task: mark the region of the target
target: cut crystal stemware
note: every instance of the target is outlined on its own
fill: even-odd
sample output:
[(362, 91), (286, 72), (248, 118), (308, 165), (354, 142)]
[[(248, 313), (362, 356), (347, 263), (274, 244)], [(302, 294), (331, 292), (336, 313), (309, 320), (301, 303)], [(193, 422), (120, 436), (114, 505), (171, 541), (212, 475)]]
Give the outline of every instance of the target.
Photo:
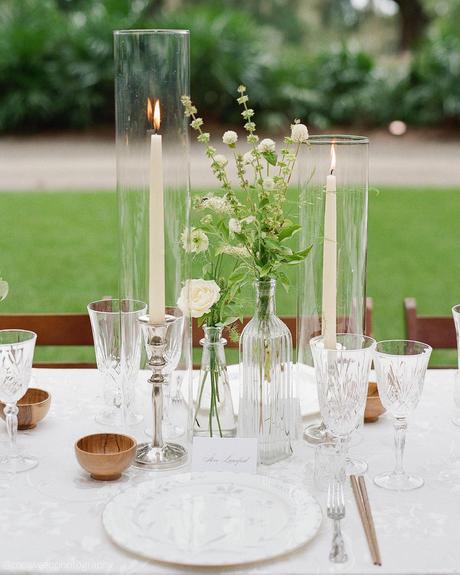
[[(359, 427), (363, 421), (368, 385), (370, 367), (373, 353), (376, 343), (374, 339), (360, 334), (337, 334), (337, 349), (326, 349), (323, 344), (324, 338), (320, 336), (313, 338), (310, 343), (314, 359), (318, 389), (318, 395), (321, 415), (328, 433), (337, 444), (337, 457), (344, 463), (352, 435)], [(337, 473), (343, 478), (343, 470), (339, 464)]]
[(377, 485), (384, 488), (394, 490), (411, 490), (422, 486), (424, 482), (421, 477), (407, 473), (404, 469), (403, 462), (407, 425), (407, 418), (413, 410), (417, 407), (422, 393), (425, 375), (432, 349), (429, 345), (420, 342), (407, 340), (388, 340), (377, 343), (374, 360), (379, 394), (382, 404), (393, 418), (395, 434), (395, 454), (396, 458), (394, 470), (376, 476), (374, 480)]
[(4, 412), (6, 416), (5, 420), (10, 441), (10, 453), (0, 458), (0, 472), (7, 473), (16, 473), (29, 470), (36, 466), (39, 462), (36, 458), (19, 453), (16, 442), (18, 423), (17, 415), (18, 411), (17, 402), (26, 392), (29, 385), (36, 338), (36, 334), (30, 331), (22, 330), (0, 330), (0, 399), (5, 405)]

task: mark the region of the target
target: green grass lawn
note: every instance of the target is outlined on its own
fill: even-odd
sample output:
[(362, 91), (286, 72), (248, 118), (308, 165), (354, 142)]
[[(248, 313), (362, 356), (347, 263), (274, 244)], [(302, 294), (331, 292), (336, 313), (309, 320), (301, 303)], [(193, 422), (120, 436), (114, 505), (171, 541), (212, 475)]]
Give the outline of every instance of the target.
[[(0, 192), (0, 274), (10, 282), (10, 295), (0, 306), (0, 312), (85, 311), (87, 303), (107, 294), (117, 294), (117, 211), (115, 194), (108, 192)], [(448, 315), (453, 304), (460, 303), (460, 219), (460, 189), (439, 190), (387, 188), (369, 193), (368, 295), (374, 297), (374, 334), (378, 339), (404, 337), (402, 303), (405, 296), (416, 296), (419, 313)], [(295, 314), (295, 293), (287, 295), (280, 290), (278, 309), (281, 314)]]

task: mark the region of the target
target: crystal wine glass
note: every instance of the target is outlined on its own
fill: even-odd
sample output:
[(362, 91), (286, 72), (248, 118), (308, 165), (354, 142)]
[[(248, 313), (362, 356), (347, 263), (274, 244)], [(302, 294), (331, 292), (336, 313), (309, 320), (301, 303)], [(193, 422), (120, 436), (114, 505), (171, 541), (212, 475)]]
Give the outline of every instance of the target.
[(384, 488), (394, 490), (411, 490), (422, 486), (424, 482), (421, 477), (407, 474), (403, 467), (403, 458), (408, 416), (418, 404), (422, 393), (425, 375), (432, 349), (429, 345), (417, 341), (401, 340), (388, 340), (377, 343), (375, 355), (375, 365), (379, 395), (383, 405), (393, 419), (395, 432), (395, 452), (396, 460), (394, 470), (376, 476), (374, 480), (377, 485)]
[(7, 429), (10, 441), (10, 453), (0, 458), (0, 472), (15, 473), (29, 470), (38, 464), (38, 460), (34, 457), (19, 454), (16, 443), (18, 421), (17, 417), (18, 409), (16, 403), (27, 391), (31, 375), (32, 364), (36, 339), (36, 334), (30, 331), (22, 330), (0, 330), (0, 399), (5, 405), (4, 411), (6, 418)]
[(458, 369), (460, 369), (460, 304), (453, 306), (452, 311), (455, 326), (457, 339), (458, 361)]
[(456, 332), (457, 342), (458, 361), (457, 366), (457, 370), (454, 377), (454, 381), (453, 394), (455, 409), (455, 414), (452, 419), (453, 423), (458, 426), (460, 426), (460, 304), (453, 306), (452, 311)]
[(318, 385), (318, 395), (321, 415), (329, 434), (338, 444), (337, 454), (340, 460), (337, 466), (338, 474), (342, 477), (350, 440), (354, 431), (358, 429), (363, 420), (368, 386), (369, 375), (373, 352), (376, 344), (375, 339), (359, 334), (337, 334), (337, 349), (325, 349), (322, 336), (315, 337), (310, 341)]
[(89, 303), (88, 308), (92, 329), (98, 369), (104, 379), (104, 401), (107, 407), (95, 417), (99, 424), (114, 426), (135, 425), (142, 420), (142, 416), (134, 412), (135, 398), (135, 383), (139, 371), (141, 358), (141, 331), (138, 322), (138, 318), (146, 313), (147, 305), (140, 301), (125, 299), (106, 299)]

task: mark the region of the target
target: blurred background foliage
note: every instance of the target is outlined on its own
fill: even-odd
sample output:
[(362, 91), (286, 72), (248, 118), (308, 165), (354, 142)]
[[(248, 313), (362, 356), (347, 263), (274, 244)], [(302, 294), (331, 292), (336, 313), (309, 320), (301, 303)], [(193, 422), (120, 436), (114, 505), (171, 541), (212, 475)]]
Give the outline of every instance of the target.
[(112, 29), (170, 27), (191, 29), (192, 97), (209, 120), (227, 124), (239, 121), (239, 115), (233, 104), (236, 86), (242, 82), (249, 87), (252, 101), (260, 113), (258, 119), (265, 127), (275, 129), (288, 118), (300, 117), (316, 128), (326, 129), (331, 125), (379, 126), (397, 118), (415, 125), (460, 126), (460, 0), (158, 0), (2, 0), (0, 4), (0, 131), (21, 131), (86, 128), (113, 123), (113, 76)]

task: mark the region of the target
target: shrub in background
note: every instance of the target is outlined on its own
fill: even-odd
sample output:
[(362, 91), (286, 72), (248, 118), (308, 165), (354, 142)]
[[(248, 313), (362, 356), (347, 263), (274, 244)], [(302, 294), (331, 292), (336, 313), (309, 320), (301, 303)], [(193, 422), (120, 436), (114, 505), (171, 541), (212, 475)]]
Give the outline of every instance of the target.
[[(173, 12), (160, 9), (168, 3), (147, 0), (0, 0), (0, 130), (25, 130), (75, 128), (113, 123), (113, 28), (187, 28), (191, 30), (191, 93), (199, 108), (206, 111), (207, 118), (222, 123), (238, 123), (240, 119), (232, 104), (236, 88), (241, 82), (250, 87), (253, 106), (263, 127), (275, 129), (294, 117), (299, 117), (310, 124), (325, 129), (334, 124), (380, 125), (397, 118), (416, 124), (430, 124), (460, 119), (460, 39), (457, 28), (460, 20), (460, 4), (458, 0), (445, 2), (448, 11), (434, 19), (428, 36), (410, 61), (383, 63), (361, 50), (352, 50), (344, 44), (324, 47), (319, 42), (315, 52), (308, 51), (299, 40), (298, 26), (291, 29), (284, 19), (276, 28), (275, 11), (266, 13), (266, 19), (255, 19), (256, 12), (246, 7), (244, 0), (204, 0), (192, 5), (182, 4)], [(296, 6), (299, 0), (277, 0), (273, 5)], [(314, 31), (303, 29), (304, 39)]]

